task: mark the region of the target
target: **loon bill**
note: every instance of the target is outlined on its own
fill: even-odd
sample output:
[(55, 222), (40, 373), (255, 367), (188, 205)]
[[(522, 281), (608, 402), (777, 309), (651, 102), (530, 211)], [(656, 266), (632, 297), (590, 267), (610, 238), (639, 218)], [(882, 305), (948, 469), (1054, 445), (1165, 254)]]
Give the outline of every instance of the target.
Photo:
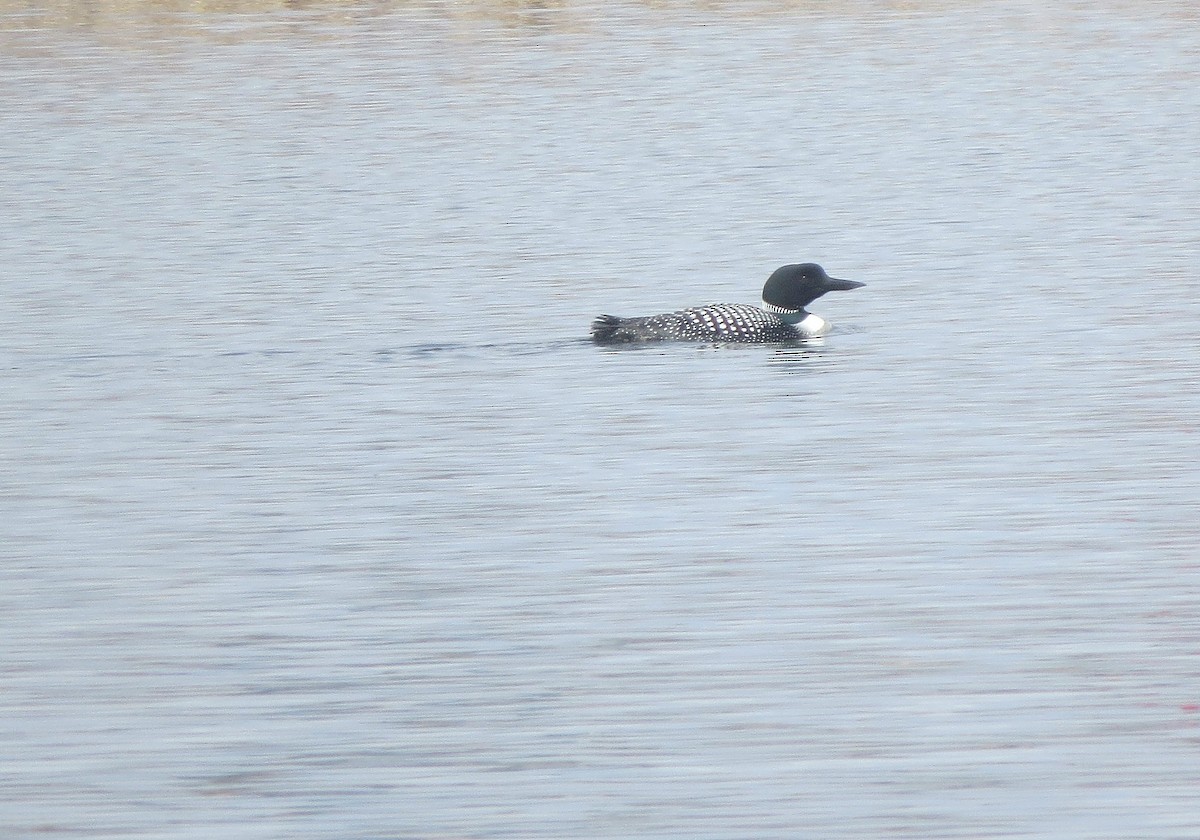
[(814, 263), (785, 265), (773, 272), (763, 288), (762, 307), (742, 304), (714, 304), (646, 317), (623, 318), (601, 314), (591, 325), (591, 339), (598, 344), (621, 344), (662, 341), (699, 341), (776, 343), (816, 338), (828, 332), (830, 325), (823, 318), (806, 310), (806, 306), (829, 291), (846, 290), (862, 287), (864, 283), (830, 277), (821, 266)]

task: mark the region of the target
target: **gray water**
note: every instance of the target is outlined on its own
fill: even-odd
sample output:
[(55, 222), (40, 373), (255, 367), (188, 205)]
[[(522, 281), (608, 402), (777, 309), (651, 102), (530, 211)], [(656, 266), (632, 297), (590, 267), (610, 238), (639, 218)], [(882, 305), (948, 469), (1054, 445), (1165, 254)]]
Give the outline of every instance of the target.
[[(1200, 363), (1197, 352), (1200, 173), (1200, 20), (1190, 3), (771, 3), (476, 3), (0, 4), (0, 377), (0, 823), (7, 838), (1194, 838), (1200, 836)], [(806, 259), (867, 286), (816, 302), (836, 330), (812, 346), (596, 348), (585, 339), (594, 314), (642, 315), (710, 301), (753, 302), (774, 267)]]

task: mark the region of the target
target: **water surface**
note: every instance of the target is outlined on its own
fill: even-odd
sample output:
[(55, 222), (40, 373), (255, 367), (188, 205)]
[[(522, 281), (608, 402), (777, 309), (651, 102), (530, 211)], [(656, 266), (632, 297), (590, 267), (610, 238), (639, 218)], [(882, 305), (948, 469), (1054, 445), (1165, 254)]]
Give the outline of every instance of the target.
[[(5, 209), (0, 317), (0, 576), (0, 820), (12, 837), (169, 838), (902, 837), (1191, 838), (1200, 834), (1200, 609), (1196, 228), (1200, 29), (1188, 4), (1102, 3), (1051, 10), (1014, 0), (997, 4), (242, 4), (0, 5), (0, 199)], [(753, 302), (774, 267), (803, 259), (868, 285), (813, 306), (837, 326), (825, 341), (801, 348), (668, 346), (613, 352), (585, 341), (594, 314), (647, 314), (710, 301)]]

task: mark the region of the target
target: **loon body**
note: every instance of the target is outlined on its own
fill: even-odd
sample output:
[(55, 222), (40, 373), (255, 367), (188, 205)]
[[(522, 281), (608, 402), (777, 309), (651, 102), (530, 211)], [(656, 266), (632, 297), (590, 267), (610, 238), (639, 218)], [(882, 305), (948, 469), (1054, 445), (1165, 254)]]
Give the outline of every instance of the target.
[(825, 334), (829, 328), (828, 321), (804, 309), (811, 302), (829, 291), (854, 289), (865, 285), (859, 282), (829, 277), (821, 266), (814, 263), (785, 265), (773, 273), (764, 285), (761, 308), (743, 304), (714, 304), (646, 317), (624, 318), (601, 314), (591, 325), (592, 340), (598, 344), (621, 344), (672, 340), (757, 343), (777, 343), (815, 338)]

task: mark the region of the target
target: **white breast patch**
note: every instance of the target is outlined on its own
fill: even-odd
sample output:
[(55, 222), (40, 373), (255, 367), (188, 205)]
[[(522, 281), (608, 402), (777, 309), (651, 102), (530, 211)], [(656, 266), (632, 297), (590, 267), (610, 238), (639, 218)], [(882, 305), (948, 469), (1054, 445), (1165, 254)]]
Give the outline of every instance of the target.
[(826, 320), (813, 313), (807, 313), (804, 318), (793, 326), (807, 337), (818, 337), (827, 333), (830, 325)]

